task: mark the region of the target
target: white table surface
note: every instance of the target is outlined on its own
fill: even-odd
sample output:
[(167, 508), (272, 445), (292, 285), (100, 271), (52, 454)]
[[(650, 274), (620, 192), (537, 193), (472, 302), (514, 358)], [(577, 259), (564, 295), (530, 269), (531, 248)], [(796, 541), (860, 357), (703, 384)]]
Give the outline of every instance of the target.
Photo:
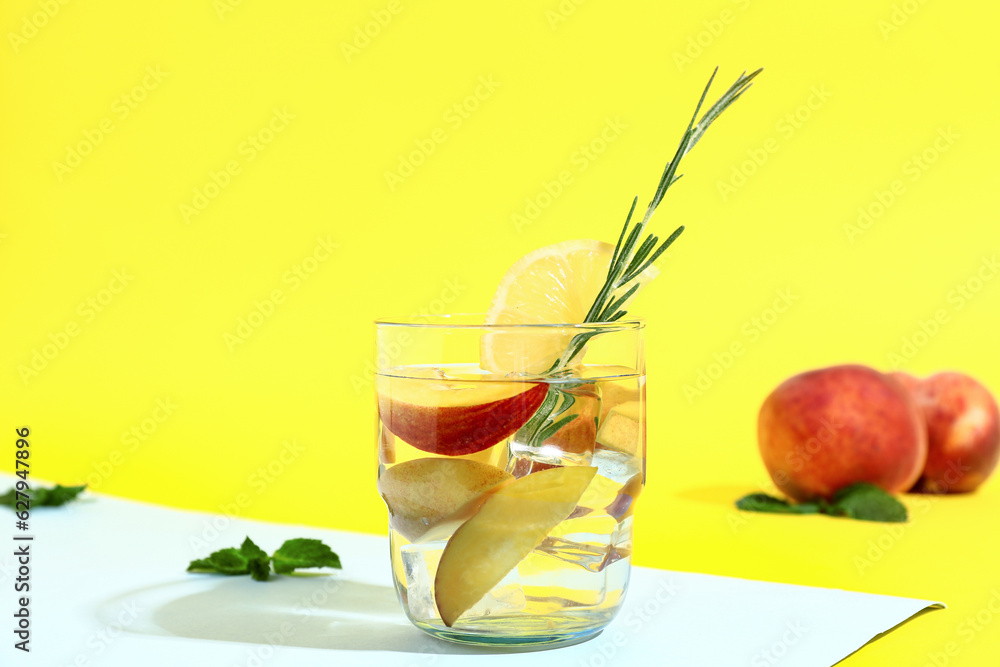
[[(513, 654), (452, 644), (431, 638), (410, 625), (401, 612), (391, 583), (387, 538), (346, 532), (268, 523), (172, 509), (87, 493), (84, 498), (61, 508), (34, 508), (26, 534), (15, 530), (13, 512), (0, 512), (0, 569), (0, 628), (2, 665), (42, 665), (46, 667), (216, 665), (232, 667), (339, 665), (491, 665), (600, 667), (604, 665), (809, 666), (833, 664), (935, 602), (634, 567), (628, 596), (620, 614), (602, 634), (587, 642), (564, 648)], [(264, 584), (248, 578), (185, 573), (188, 562), (219, 548), (239, 545), (246, 534), (269, 553), (290, 537), (321, 538), (339, 554), (345, 569), (326, 576), (276, 576)], [(30, 569), (31, 653), (14, 650), (15, 576), (14, 535), (32, 535)], [(14, 480), (0, 475), (3, 490)]]

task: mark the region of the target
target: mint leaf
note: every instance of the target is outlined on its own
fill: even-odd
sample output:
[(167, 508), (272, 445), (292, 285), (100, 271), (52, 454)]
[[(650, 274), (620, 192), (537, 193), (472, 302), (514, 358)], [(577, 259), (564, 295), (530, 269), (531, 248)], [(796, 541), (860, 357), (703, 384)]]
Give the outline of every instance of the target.
[(878, 486), (863, 481), (840, 489), (835, 493), (828, 513), (834, 516), (844, 516), (860, 520), (886, 522), (907, 522), (907, 508), (894, 497)]
[(188, 572), (196, 570), (214, 572), (226, 575), (237, 575), (250, 574), (255, 580), (266, 581), (269, 575), (269, 568), (270, 560), (266, 553), (246, 537), (240, 549), (232, 548), (225, 548), (212, 553), (207, 559), (200, 559), (191, 562), (188, 567)]
[(32, 506), (60, 506), (76, 498), (86, 487), (86, 485), (74, 486), (63, 486), (58, 484), (51, 489), (43, 488), (32, 489)]
[(805, 503), (794, 505), (785, 500), (773, 497), (763, 493), (753, 493), (736, 500), (736, 508), (747, 511), (792, 514), (814, 514), (823, 511), (818, 503)]
[(248, 558), (252, 559), (255, 558), (262, 558), (267, 559), (268, 557), (265, 551), (260, 548), (247, 536), (242, 544), (239, 551)]
[[(60, 506), (74, 499), (85, 489), (87, 485), (73, 486), (63, 486), (58, 484), (52, 488), (39, 487), (33, 488), (28, 492), (31, 500), (31, 507), (48, 506)], [(12, 489), (0, 496), (0, 505), (4, 505), (14, 508), (17, 500), (16, 489)]]
[(274, 567), (276, 573), (289, 573), (298, 568), (326, 567), (341, 568), (339, 557), (326, 545), (315, 539), (299, 538), (286, 541), (273, 555)]
[(189, 565), (186, 571), (214, 571), (215, 567), (209, 559), (195, 559)]
[(907, 518), (907, 511), (904, 505), (891, 495), (879, 487), (870, 483), (862, 482), (842, 488), (835, 493), (830, 503), (820, 497), (814, 501), (796, 504), (761, 493), (753, 493), (736, 500), (736, 506), (739, 510), (787, 514), (826, 514), (830, 516), (851, 518), (859, 520), (887, 522), (905, 522)]
[(212, 553), (208, 558), (192, 560), (188, 567), (187, 571), (212, 572), (227, 575), (243, 575), (248, 574), (256, 581), (267, 581), (270, 575), (272, 562), (276, 573), (287, 574), (298, 568), (321, 567), (341, 568), (339, 557), (326, 545), (319, 540), (303, 538), (288, 540), (270, 557), (247, 536), (240, 548), (225, 548)]
[(250, 575), (254, 580), (261, 581), (267, 581), (270, 573), (270, 559), (264, 551), (251, 541), (247, 535), (240, 549), (240, 553), (248, 559), (248, 567)]
[(248, 559), (235, 548), (226, 548), (212, 553), (208, 558), (194, 561), (188, 567), (189, 571), (197, 569), (217, 572), (222, 574), (233, 575), (245, 574), (249, 573)]
[(270, 574), (270, 560), (266, 556), (263, 558), (254, 558), (250, 559), (248, 565), (251, 578), (257, 581), (268, 581)]

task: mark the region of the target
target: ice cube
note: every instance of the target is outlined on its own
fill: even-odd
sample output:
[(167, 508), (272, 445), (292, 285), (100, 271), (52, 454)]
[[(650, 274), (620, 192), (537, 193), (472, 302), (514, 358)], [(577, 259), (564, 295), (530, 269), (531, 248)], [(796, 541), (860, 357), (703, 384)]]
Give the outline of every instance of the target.
[(405, 573), (407, 592), (407, 603), (411, 619), (431, 619), (439, 616), (433, 594), (433, 584), (437, 568), (446, 543), (442, 541), (405, 545), (400, 550)]
[(599, 446), (595, 448), (592, 464), (598, 468), (598, 475), (613, 481), (622, 486), (628, 483), (632, 478), (641, 473), (641, 459), (633, 454), (615, 449), (608, 448), (603, 446)]
[[(425, 543), (409, 544), (400, 548), (407, 585), (407, 603), (411, 617), (420, 620), (440, 619), (434, 596), (434, 582), (446, 541), (437, 541)], [(525, 605), (525, 596), (517, 578), (516, 567), (478, 602), (466, 612), (462, 616), (486, 616), (521, 610)]]
[(623, 530), (624, 525), (620, 524), (615, 530), (609, 533), (592, 533), (560, 537), (548, 536), (535, 550), (562, 561), (582, 568), (590, 572), (597, 573), (602, 571), (611, 564), (631, 555), (631, 529)]
[(535, 550), (557, 559), (580, 567), (591, 572), (598, 572), (603, 568), (602, 564), (606, 561), (611, 546), (609, 542), (603, 544), (599, 543), (579, 542), (558, 537), (547, 537)]
[(634, 509), (635, 502), (642, 490), (643, 486), (643, 479), (641, 474), (637, 473), (619, 490), (615, 498), (604, 509), (611, 516), (618, 520), (631, 516)]
[(518, 571), (515, 567), (485, 596), (464, 614), (471, 617), (480, 616), (494, 616), (508, 612), (516, 612), (524, 609), (526, 604), (525, 596), (522, 587), (519, 582)]
[(592, 383), (565, 388), (552, 386), (544, 404), (548, 405), (550, 400), (555, 402), (539, 420), (534, 417), (514, 435), (510, 443), (510, 458), (507, 470), (517, 477), (541, 469), (537, 464), (549, 466), (590, 465), (596, 441), (597, 427), (601, 412), (601, 398), (600, 389)]
[(509, 458), (506, 470), (508, 472), (516, 478), (520, 478), (532, 473), (547, 469), (558, 467), (559, 466), (531, 458), (532, 451), (530, 450), (521, 456), (514, 456)]
[(635, 501), (642, 489), (643, 477), (639, 459), (627, 453), (597, 445), (591, 464), (598, 468), (597, 474), (579, 501), (577, 510), (573, 516), (581, 516), (594, 512), (610, 515), (617, 521), (631, 515)]

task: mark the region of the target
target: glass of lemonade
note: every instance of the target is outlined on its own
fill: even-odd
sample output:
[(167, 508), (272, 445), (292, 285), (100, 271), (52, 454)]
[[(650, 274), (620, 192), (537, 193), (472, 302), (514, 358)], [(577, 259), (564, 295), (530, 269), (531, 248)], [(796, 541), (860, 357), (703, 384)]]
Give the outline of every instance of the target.
[(401, 607), (414, 625), (435, 637), (470, 644), (554, 646), (576, 642), (597, 634), (610, 622), (623, 602), (629, 577), (634, 506), (645, 479), (645, 399), (641, 320), (576, 324), (484, 325), (481, 316), (439, 316), (415, 321), (377, 321), (376, 326), (378, 429), (378, 488), (389, 509), (392, 572)]
[(709, 109), (701, 111), (715, 77), (713, 73), (645, 211), (633, 220), (639, 198), (634, 198), (615, 245), (591, 239), (568, 240), (531, 251), (519, 259), (503, 275), (485, 314), (477, 316), (442, 316), (413, 321), (376, 321), (378, 489), (389, 510), (392, 570), (401, 605), (413, 624), (431, 635), (456, 642), (487, 645), (561, 645), (592, 637), (608, 624), (622, 604), (629, 579), (633, 508), (645, 482), (645, 417), (643, 321), (627, 318), (632, 300), (660, 273), (655, 263), (685, 228), (680, 225), (663, 241), (646, 227), (669, 188), (679, 179), (678, 164), (716, 118), (748, 89), (760, 69), (740, 76)]

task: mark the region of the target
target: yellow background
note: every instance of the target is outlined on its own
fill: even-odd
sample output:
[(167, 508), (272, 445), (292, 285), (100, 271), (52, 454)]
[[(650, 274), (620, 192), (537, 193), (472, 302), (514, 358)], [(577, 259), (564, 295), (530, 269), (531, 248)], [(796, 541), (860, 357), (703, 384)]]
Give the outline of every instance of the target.
[[(435, 310), (482, 311), (506, 267), (530, 249), (570, 238), (614, 239), (633, 196), (648, 199), (713, 66), (721, 66), (713, 99), (744, 69), (766, 68), (751, 90), (715, 124), (682, 165), (686, 176), (669, 193), (652, 224), (663, 235), (682, 222), (688, 229), (661, 264), (663, 273), (633, 313), (648, 319), (649, 483), (636, 514), (638, 564), (945, 600), (952, 609), (919, 619), (847, 660), (850, 665), (925, 664), (955, 641), (948, 665), (990, 665), (1000, 651), (1000, 617), (970, 635), (962, 629), (1000, 590), (996, 558), (1000, 482), (967, 497), (907, 500), (915, 519), (900, 532), (879, 524), (735, 513), (731, 500), (768, 484), (754, 444), (756, 409), (773, 386), (799, 370), (850, 361), (926, 374), (945, 367), (964, 370), (1000, 392), (1000, 356), (996, 351), (1000, 280), (982, 280), (998, 250), (997, 10), (975, 1), (624, 3), (572, 0), (498, 5), (402, 0), (289, 6), (252, 0), (140, 3), (13, 0), (2, 4), (0, 163), (0, 293), (3, 427), (31, 426), (36, 477), (181, 507), (378, 533), (384, 532), (385, 510), (373, 487), (372, 319)], [(792, 296), (784, 313), (769, 312), (781, 293)], [(421, 163), (397, 182), (401, 161)], [(731, 344), (743, 343), (743, 355), (726, 359)]]

